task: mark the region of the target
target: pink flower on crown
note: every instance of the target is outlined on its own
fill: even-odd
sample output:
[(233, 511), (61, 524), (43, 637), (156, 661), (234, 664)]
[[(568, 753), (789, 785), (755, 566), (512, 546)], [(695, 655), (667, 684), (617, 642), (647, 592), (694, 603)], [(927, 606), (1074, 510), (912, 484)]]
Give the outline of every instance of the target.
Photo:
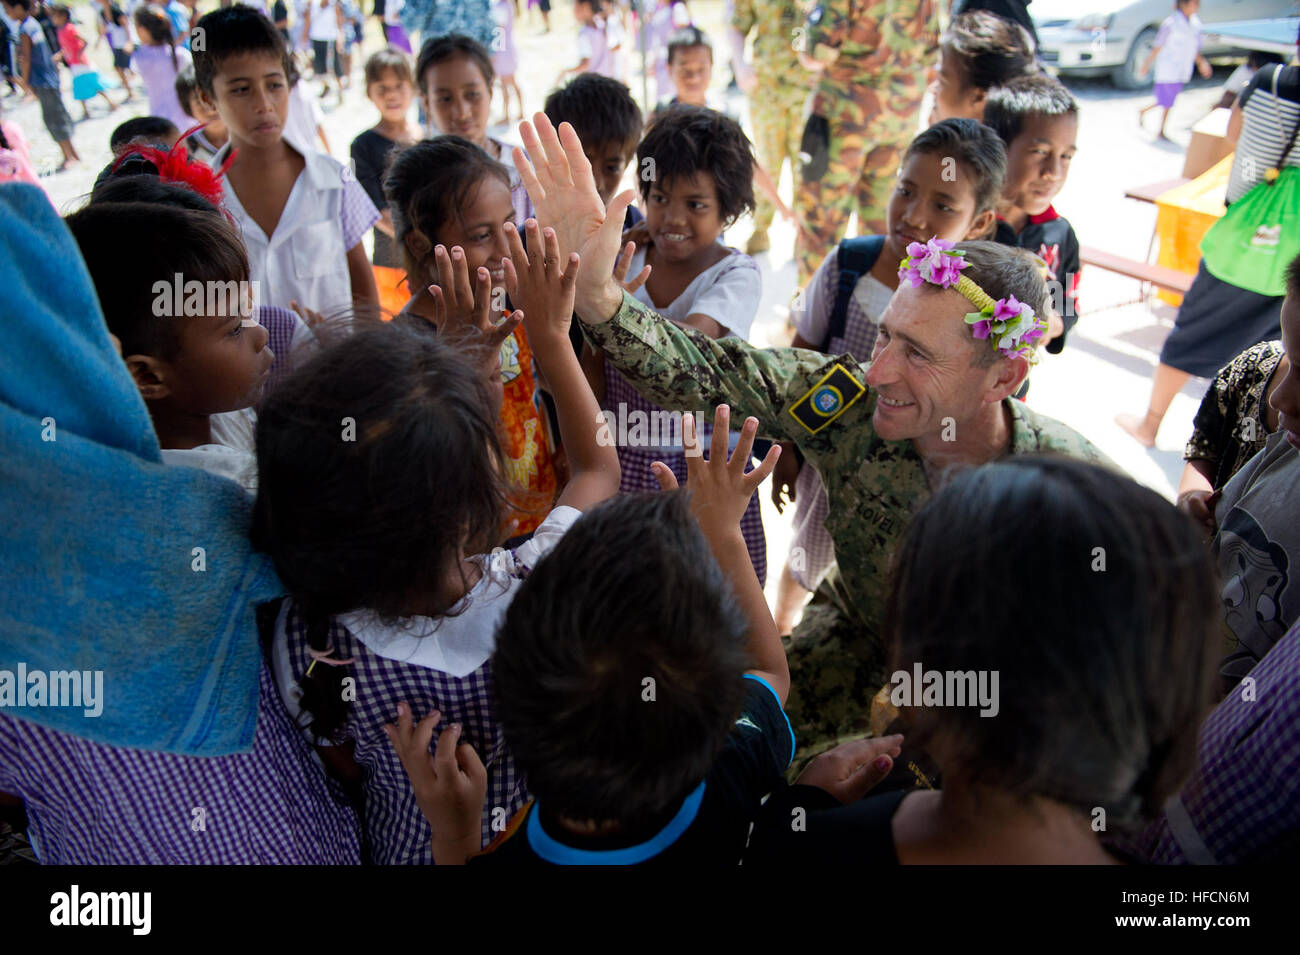
[(953, 254), (949, 251), (956, 245), (952, 241), (933, 238), (923, 244), (914, 242), (907, 246), (908, 259), (899, 271), (900, 281), (906, 281), (913, 287), (918, 287), (924, 282), (945, 287), (955, 285), (960, 279), (960, 270), (968, 266), (960, 254)]
[(1017, 301), (1014, 295), (1010, 295), (1006, 298), (995, 303), (993, 317), (993, 321), (1005, 321), (1020, 318), (1027, 310), (1032, 316), (1032, 310), (1026, 305)]
[(988, 338), (991, 330), (992, 323), (990, 319), (985, 318), (978, 321), (971, 323), (974, 338), (983, 340)]

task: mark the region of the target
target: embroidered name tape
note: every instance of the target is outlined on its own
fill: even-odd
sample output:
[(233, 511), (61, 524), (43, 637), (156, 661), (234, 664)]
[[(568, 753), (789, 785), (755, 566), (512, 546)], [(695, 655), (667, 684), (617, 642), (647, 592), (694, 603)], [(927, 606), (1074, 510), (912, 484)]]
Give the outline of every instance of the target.
[(789, 409), (791, 416), (808, 431), (815, 434), (844, 412), (866, 391), (866, 387), (849, 373), (844, 367), (838, 363)]

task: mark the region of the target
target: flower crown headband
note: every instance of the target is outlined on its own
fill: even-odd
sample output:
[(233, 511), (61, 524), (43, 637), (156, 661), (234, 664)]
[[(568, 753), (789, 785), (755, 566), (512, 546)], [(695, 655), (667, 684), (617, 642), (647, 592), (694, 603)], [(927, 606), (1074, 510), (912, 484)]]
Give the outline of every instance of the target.
[(917, 288), (925, 282), (945, 288), (954, 288), (969, 300), (979, 310), (965, 315), (965, 323), (973, 326), (973, 336), (978, 339), (991, 339), (995, 348), (1005, 357), (1022, 357), (1032, 362), (1036, 360), (1034, 352), (1047, 330), (1046, 321), (1034, 315), (1032, 307), (1017, 301), (1014, 295), (995, 301), (973, 280), (961, 274), (961, 270), (969, 266), (960, 250), (953, 252), (955, 243), (933, 237), (926, 243), (910, 243), (898, 274), (900, 279)]

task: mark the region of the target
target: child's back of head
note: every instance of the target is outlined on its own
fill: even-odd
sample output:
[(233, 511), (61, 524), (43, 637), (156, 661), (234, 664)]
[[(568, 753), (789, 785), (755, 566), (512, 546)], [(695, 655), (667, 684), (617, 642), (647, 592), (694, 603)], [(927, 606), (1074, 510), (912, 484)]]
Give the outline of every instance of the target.
[(750, 666), (744, 637), (747, 624), (681, 493), (623, 495), (590, 510), (574, 525), (519, 589), (500, 631), (494, 660), (499, 712), (504, 734), (539, 803), (564, 819), (618, 822), (626, 832), (670, 809), (703, 780), (725, 743), (745, 698), (744, 670)]
[(165, 149), (170, 149), (178, 139), (180, 131), (172, 121), (163, 117), (153, 116), (141, 116), (127, 120), (116, 127), (110, 135), (110, 148), (115, 156), (132, 143), (143, 143), (161, 146)]
[(252, 533), (256, 546), (272, 555), (282, 580), (308, 616), (319, 618), (366, 607), (386, 617), (441, 614), (455, 599), (443, 600), (462, 555), (485, 553), (498, 541), (505, 506), (502, 457), (486, 382), (464, 346), (391, 324), (363, 328), (285, 379), (260, 408), (256, 442), (260, 481)]
[[(897, 561), (887, 618), (895, 669), (911, 676), (916, 666), (941, 674), (997, 676), (988, 705), (921, 706), (918, 686), (907, 714), (909, 745), (926, 745), (939, 763), (945, 787), (983, 787), (1027, 801), (1035, 797), (1054, 800), (1087, 815), (1102, 806), (1113, 825), (1156, 814), (1190, 769), (1211, 679), (1211, 629), (1218, 590), (1207, 552), (1191, 522), (1157, 494), (1108, 469), (1067, 458), (1013, 458), (959, 475), (915, 517)], [(992, 566), (1002, 579), (1015, 581), (1008, 593), (989, 585)]]

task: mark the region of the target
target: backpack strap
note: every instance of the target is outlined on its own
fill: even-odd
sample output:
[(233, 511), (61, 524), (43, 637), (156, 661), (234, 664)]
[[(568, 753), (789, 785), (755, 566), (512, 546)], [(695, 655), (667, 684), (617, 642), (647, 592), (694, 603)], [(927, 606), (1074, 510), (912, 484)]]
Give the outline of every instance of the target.
[(821, 346), (821, 351), (826, 351), (834, 338), (844, 336), (847, 320), (848, 306), (855, 288), (861, 277), (867, 274), (877, 261), (884, 247), (885, 236), (873, 235), (846, 239), (838, 246), (836, 259), (839, 273), (836, 295), (830, 318), (827, 335)]

